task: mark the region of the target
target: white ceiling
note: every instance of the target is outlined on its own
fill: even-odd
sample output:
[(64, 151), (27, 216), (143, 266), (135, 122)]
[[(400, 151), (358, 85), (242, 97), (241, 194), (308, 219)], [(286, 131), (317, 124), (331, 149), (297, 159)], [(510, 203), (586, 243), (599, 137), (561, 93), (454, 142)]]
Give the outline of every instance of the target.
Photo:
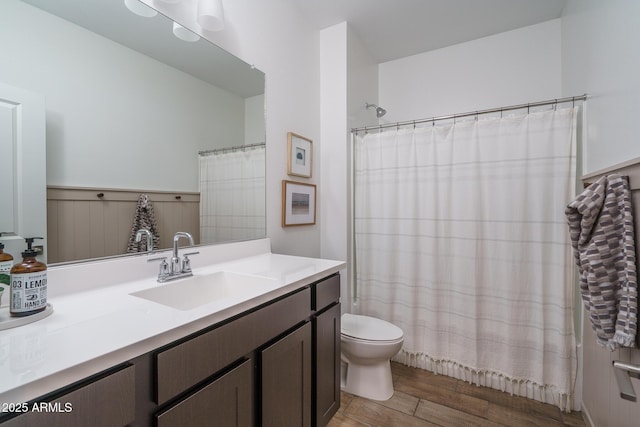
[(342, 22), (347, 21), (355, 34), (370, 52), (378, 63), (384, 62), (531, 25), (560, 17), (566, 0), (290, 0), (317, 29), (323, 29)]

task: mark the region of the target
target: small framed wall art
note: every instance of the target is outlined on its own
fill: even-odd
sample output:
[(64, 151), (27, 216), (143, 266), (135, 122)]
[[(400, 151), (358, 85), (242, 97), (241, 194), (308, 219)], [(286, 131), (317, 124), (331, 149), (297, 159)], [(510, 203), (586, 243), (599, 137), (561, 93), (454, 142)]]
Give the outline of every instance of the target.
[(312, 140), (301, 136), (291, 132), (288, 132), (288, 175), (310, 178), (312, 175)]
[(283, 180), (282, 185), (283, 202), (282, 213), (282, 226), (313, 225), (316, 221), (316, 185)]

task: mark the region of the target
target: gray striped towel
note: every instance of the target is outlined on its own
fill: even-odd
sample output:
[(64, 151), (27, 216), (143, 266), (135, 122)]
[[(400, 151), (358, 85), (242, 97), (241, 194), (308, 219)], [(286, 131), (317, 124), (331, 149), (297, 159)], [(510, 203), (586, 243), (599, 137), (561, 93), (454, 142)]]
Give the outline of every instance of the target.
[(568, 221), (571, 240), (579, 272), (580, 288), (584, 305), (588, 313), (598, 343), (612, 351), (619, 347), (634, 347), (637, 327), (637, 281), (633, 218), (632, 214), (631, 195), (627, 179), (619, 174), (612, 174), (601, 178), (583, 191), (577, 198), (568, 205), (565, 211)]
[(139, 196), (133, 222), (130, 233), (127, 250), (128, 253), (145, 252), (146, 250), (146, 242), (144, 238), (140, 242), (136, 242), (135, 238), (138, 230), (143, 229), (149, 230), (153, 237), (153, 248), (156, 249), (159, 247), (159, 234), (152, 203), (148, 195), (143, 193)]

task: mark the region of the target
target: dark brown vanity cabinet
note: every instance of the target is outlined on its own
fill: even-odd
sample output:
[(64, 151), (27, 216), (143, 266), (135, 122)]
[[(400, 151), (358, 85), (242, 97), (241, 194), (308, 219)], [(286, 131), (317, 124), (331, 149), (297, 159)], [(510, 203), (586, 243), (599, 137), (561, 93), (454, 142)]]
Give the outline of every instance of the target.
[[(266, 427), (277, 426), (324, 427), (339, 408), (340, 402), (340, 276), (335, 274), (234, 320), (157, 353), (156, 357), (157, 371), (156, 399), (162, 410), (156, 414), (157, 426), (179, 426), (210, 425), (243, 426), (247, 423)], [(251, 417), (239, 417), (239, 413), (252, 406)], [(222, 373), (226, 374), (206, 383), (207, 377), (217, 378)], [(241, 368), (246, 372), (242, 375), (234, 373)], [(230, 363), (234, 367), (227, 373)], [(216, 423), (207, 424), (212, 418)], [(203, 380), (206, 385), (198, 386)]]
[(13, 418), (5, 417), (6, 426), (58, 425), (129, 426), (187, 427), (202, 426), (277, 426), (324, 427), (340, 406), (340, 306), (339, 301), (340, 282), (338, 273), (169, 344), (102, 373), (34, 401), (71, 403), (73, 412), (54, 414), (26, 413)]
[(262, 426), (307, 426), (324, 427), (340, 407), (340, 279), (338, 274), (311, 285), (311, 295), (312, 315), (310, 321), (263, 350), (261, 356)]

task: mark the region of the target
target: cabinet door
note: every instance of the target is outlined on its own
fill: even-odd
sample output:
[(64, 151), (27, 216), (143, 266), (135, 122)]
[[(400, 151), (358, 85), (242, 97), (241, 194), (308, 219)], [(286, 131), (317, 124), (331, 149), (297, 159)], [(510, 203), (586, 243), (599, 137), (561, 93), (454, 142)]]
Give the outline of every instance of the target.
[(228, 426), (253, 426), (254, 420), (253, 393), (253, 360), (248, 360), (229, 372), (157, 416), (157, 427), (165, 427)]
[(135, 366), (129, 366), (68, 393), (57, 399), (46, 403), (40, 402), (28, 405), (32, 411), (1, 424), (7, 427), (18, 427), (43, 426), (52, 427), (83, 426), (101, 426), (110, 427), (127, 425), (135, 421)]
[(311, 425), (311, 392), (312, 388), (311, 363), (312, 332), (311, 324), (307, 323), (265, 349), (261, 352), (262, 384), (262, 427), (269, 427), (296, 426), (307, 427)]
[(341, 314), (340, 303), (332, 307), (318, 316), (314, 319), (316, 363), (315, 378), (315, 410), (316, 426), (325, 427), (340, 407), (340, 384), (341, 322)]

